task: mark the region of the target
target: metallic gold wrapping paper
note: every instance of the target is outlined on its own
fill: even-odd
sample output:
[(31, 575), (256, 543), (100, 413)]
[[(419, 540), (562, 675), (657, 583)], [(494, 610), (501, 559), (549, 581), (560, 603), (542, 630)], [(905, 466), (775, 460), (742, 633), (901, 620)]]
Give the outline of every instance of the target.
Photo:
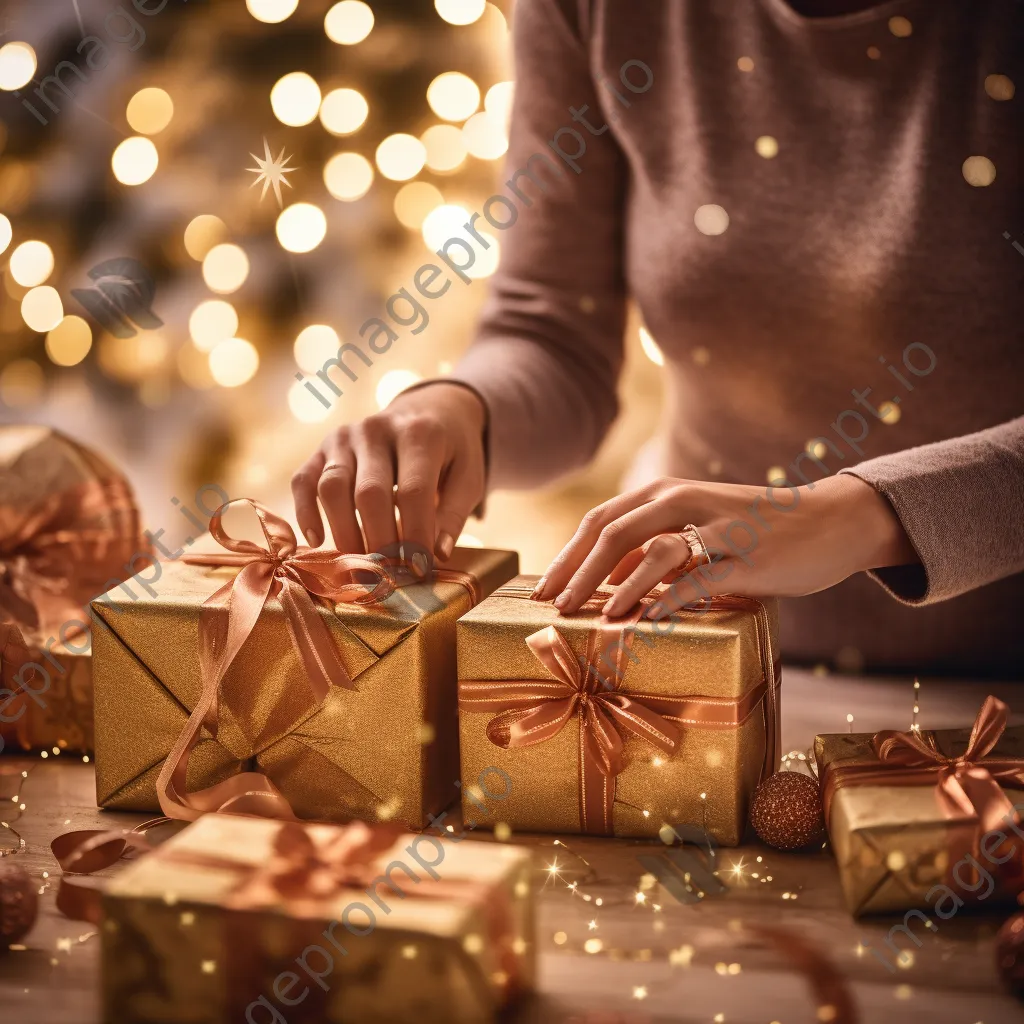
[[(738, 845), (746, 827), (749, 803), (766, 761), (766, 700), (738, 726), (729, 729), (684, 725), (676, 754), (666, 757), (640, 739), (624, 737), (626, 769), (617, 776), (612, 831), (616, 836), (657, 837), (664, 824), (701, 826), (705, 815), (708, 832), (722, 845)], [(500, 820), (525, 831), (582, 832), (578, 787), (581, 730), (575, 717), (554, 738), (534, 746), (507, 750), (493, 744), (485, 731), (493, 715), (459, 709), (464, 818), (478, 827), (491, 827)], [(651, 639), (632, 643), (638, 662), (629, 664), (617, 689), (627, 694), (647, 693), (677, 697), (687, 695), (736, 700), (762, 683), (764, 677), (754, 614), (748, 611), (714, 608), (701, 612), (684, 612), (673, 631), (659, 635), (650, 621), (641, 621), (637, 630)], [(526, 636), (553, 624), (579, 656), (583, 656), (597, 615), (560, 616), (551, 604), (528, 600), (537, 578), (522, 575), (462, 616), (457, 627), (459, 680), (541, 680), (551, 678), (525, 644)], [(481, 790), (476, 782), (490, 765), (501, 769), (513, 779), (509, 795), (499, 801)], [(778, 605), (766, 601), (773, 649), (777, 649)]]
[[(55, 645), (48, 649), (49, 658), (36, 654), (30, 656), (44, 666), (50, 681), (49, 688), (42, 693), (38, 702), (27, 693), (0, 701), (0, 714), (16, 720), (9, 722), (0, 720), (0, 735), (4, 740), (4, 750), (9, 753), (54, 748), (76, 754), (90, 754), (93, 750), (93, 695), (90, 651), (77, 652)], [(74, 642), (81, 646), (87, 641), (82, 633)], [(3, 668), (0, 664), (0, 677), (7, 677)]]
[[(829, 822), (829, 834), (847, 907), (854, 916), (900, 910), (927, 909), (932, 905), (924, 898), (931, 888), (947, 881), (951, 865), (948, 852), (957, 830), (970, 836), (974, 828), (948, 819), (944, 812), (934, 785), (851, 785), (837, 789), (832, 798)], [(829, 734), (815, 737), (815, 755), (820, 773), (829, 765), (850, 758), (872, 758), (872, 734)], [(1024, 727), (1008, 727), (995, 748), (994, 756), (1024, 757)], [(947, 755), (963, 751), (971, 734), (969, 729), (934, 731), (939, 749)], [(1006, 788), (1006, 796), (1015, 804), (1024, 800), (1024, 791)]]
[[(375, 864), (374, 876), (400, 861), (413, 875), (395, 868), (391, 877), (406, 895), (401, 898), (383, 882), (373, 890), (389, 910), (386, 914), (364, 889), (343, 889), (323, 899), (306, 898), (253, 910), (229, 910), (232, 892), (271, 857), (273, 838), (281, 822), (233, 815), (207, 815), (120, 873), (104, 893), (102, 968), (103, 1019), (111, 1024), (230, 1024), (248, 1019), (259, 1024), (432, 1024), (488, 1024), (509, 996), (509, 966), (513, 966), (518, 992), (533, 987), (535, 950), (530, 854), (527, 849), (503, 844), (443, 840), (443, 859), (426, 838), (407, 833)], [(424, 898), (431, 879), (407, 848), (419, 838), (419, 853), (448, 889), (463, 883), (486, 899)], [(507, 934), (495, 935), (491, 903), (501, 899)], [(305, 826), (311, 834), (325, 840), (336, 826)], [(215, 865), (227, 858), (242, 865), (242, 872)], [(296, 961), (304, 956), (309, 972)]]
[[(188, 776), (190, 791), (205, 787), (252, 767), (271, 777), (299, 817), (316, 820), (394, 820), (419, 828), (455, 798), (458, 763), (454, 632), (456, 619), (471, 607), (467, 589), (455, 583), (435, 581), (401, 588), (379, 606), (343, 605), (319, 608), (357, 689), (332, 689), (323, 704), (315, 707), (278, 600), (272, 599), (224, 679), (217, 740), (205, 734), (192, 753)], [(104, 626), (96, 625), (93, 640), (97, 800), (102, 807), (138, 811), (159, 811), (155, 785), (162, 763), (182, 729), (201, 691), (197, 649), (200, 606), (238, 570), (174, 564), (166, 565), (153, 597), (142, 595), (134, 602), (116, 588), (92, 606)], [(458, 548), (445, 567), (474, 574), (485, 596), (516, 573), (518, 559), (513, 552)]]

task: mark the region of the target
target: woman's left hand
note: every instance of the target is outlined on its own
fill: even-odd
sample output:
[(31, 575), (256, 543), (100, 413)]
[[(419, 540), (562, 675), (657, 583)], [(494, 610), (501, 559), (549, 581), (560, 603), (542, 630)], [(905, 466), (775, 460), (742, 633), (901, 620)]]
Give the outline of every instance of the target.
[(551, 599), (563, 614), (579, 609), (607, 577), (619, 587), (615, 595), (604, 604), (605, 615), (623, 615), (658, 583), (675, 581), (686, 570), (692, 551), (680, 532), (688, 523), (697, 527), (712, 563), (688, 573), (658, 604), (662, 615), (701, 598), (727, 593), (754, 597), (801, 596), (831, 587), (854, 573), (884, 566), (917, 563), (918, 558), (888, 500), (855, 475), (842, 474), (799, 487), (777, 486), (770, 488), (664, 478), (596, 506), (585, 517), (573, 538), (553, 561), (532, 596), (539, 600)]

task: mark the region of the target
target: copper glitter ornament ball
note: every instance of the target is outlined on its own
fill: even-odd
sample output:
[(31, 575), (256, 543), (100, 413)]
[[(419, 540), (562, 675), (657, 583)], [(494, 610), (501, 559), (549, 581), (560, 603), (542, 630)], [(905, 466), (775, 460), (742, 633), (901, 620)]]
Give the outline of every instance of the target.
[(19, 865), (10, 862), (9, 858), (0, 859), (0, 951), (6, 951), (7, 946), (20, 941), (32, 928), (36, 920), (38, 909), (37, 885)]
[(1004, 985), (1019, 999), (1024, 1000), (1024, 911), (1015, 914), (1002, 926), (996, 937), (995, 946), (995, 955), (997, 971)]
[(752, 801), (751, 822), (757, 835), (769, 846), (782, 850), (795, 850), (823, 840), (825, 833), (822, 803), (817, 781), (805, 774), (791, 771), (782, 771), (771, 776), (759, 785)]

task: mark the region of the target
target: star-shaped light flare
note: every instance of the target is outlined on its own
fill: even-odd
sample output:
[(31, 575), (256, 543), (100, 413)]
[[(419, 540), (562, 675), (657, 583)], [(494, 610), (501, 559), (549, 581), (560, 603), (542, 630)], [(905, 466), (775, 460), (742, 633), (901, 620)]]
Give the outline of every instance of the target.
[(273, 158), (266, 138), (264, 137), (265, 158), (262, 159), (254, 154), (250, 154), (259, 166), (247, 170), (258, 175), (252, 184), (254, 186), (263, 183), (263, 189), (260, 197), (261, 202), (266, 195), (268, 188), (272, 186), (279, 206), (283, 208), (283, 202), (281, 190), (281, 184), (292, 187), (286, 175), (298, 169), (288, 166), (291, 156), (286, 157), (283, 147), (277, 159)]

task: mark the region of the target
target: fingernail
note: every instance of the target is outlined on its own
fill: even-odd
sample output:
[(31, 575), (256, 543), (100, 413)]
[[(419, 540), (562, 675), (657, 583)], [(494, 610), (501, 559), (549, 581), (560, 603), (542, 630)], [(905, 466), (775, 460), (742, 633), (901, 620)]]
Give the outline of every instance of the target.
[(422, 579), (426, 577), (429, 569), (429, 563), (426, 555), (421, 552), (417, 552), (412, 556), (411, 565), (413, 571), (415, 575)]
[(310, 547), (318, 547), (320, 542), (316, 531), (312, 528), (305, 530), (305, 537)]
[(455, 542), (453, 537), (448, 532), (441, 532), (438, 538), (436, 546), (436, 550), (439, 557), (446, 560), (451, 556)]
[(530, 596), (530, 600), (540, 600), (543, 592), (547, 584), (547, 581), (545, 577), (541, 577)]
[(571, 590), (566, 589), (556, 597), (553, 603), (556, 608), (560, 610), (563, 609), (571, 602), (572, 598)]
[(610, 598), (605, 604), (602, 609), (603, 614), (609, 617), (613, 617), (618, 614), (618, 606), (616, 598)]

